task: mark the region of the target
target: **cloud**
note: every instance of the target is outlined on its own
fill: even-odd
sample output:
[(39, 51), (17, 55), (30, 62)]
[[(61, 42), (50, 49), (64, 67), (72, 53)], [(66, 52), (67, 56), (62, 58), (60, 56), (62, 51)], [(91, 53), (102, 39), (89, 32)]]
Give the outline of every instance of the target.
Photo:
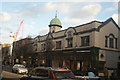
[(95, 20), (96, 20), (96, 17), (101, 10), (101, 5), (97, 3), (92, 3), (90, 4), (85, 4), (82, 6), (75, 6), (72, 8), (71, 6), (71, 12), (69, 13), (70, 15), (70, 17), (66, 17), (62, 19), (64, 20), (62, 20), (66, 25), (70, 25), (71, 23), (71, 26), (82, 24)]
[(21, 17), (34, 18), (39, 16), (39, 15), (44, 13), (44, 8), (43, 10), (44, 5), (42, 4), (37, 4), (35, 5), (34, 3), (34, 5), (27, 8), (22, 11), (19, 11), (17, 14)]
[(78, 18), (64, 18), (62, 21), (65, 23), (76, 24), (81, 23), (82, 20)]
[(120, 16), (120, 14), (113, 14), (112, 17), (117, 24), (120, 23), (119, 19), (118, 21), (118, 16)]
[(44, 35), (48, 33), (49, 32), (49, 28), (45, 28), (39, 31), (40, 36), (41, 35)]
[(6, 12), (1, 12), (0, 15), (0, 21), (3, 22), (11, 21), (12, 18), (10, 14)]
[(71, 18), (69, 17), (65, 18), (62, 20), (67, 27), (69, 26), (72, 27), (76, 26), (87, 23), (91, 21), (93, 21), (97, 19), (93, 16), (85, 18), (84, 19), (82, 18)]
[(2, 34), (0, 38), (1, 42), (4, 43), (12, 43), (13, 41), (13, 39), (8, 35), (10, 34)]
[[(71, 12), (71, 17), (78, 18), (86, 18), (91, 16), (95, 16), (99, 13), (101, 9), (101, 5), (96, 3), (97, 4), (91, 4), (85, 5), (82, 7), (77, 8), (73, 9), (72, 14)], [(94, 10), (94, 11), (93, 12), (93, 10)]]
[(119, 2), (113, 2), (111, 6), (105, 9), (104, 8), (104, 13), (110, 12), (111, 11), (112, 12), (119, 9), (118, 6), (119, 8), (118, 3)]
[(3, 2), (118, 2), (120, 0), (3, 0)]
[[(3, 31), (3, 28), (5, 32), (9, 32), (11, 31), (16, 32), (19, 25), (19, 22), (17, 21), (22, 21), (20, 20), (25, 19), (26, 21), (24, 25), (24, 32), (25, 36), (29, 35), (30, 34), (35, 35), (39, 34), (42, 35), (46, 34), (49, 30), (49, 28), (46, 28), (46, 29), (42, 27), (46, 25), (43, 25), (46, 21), (43, 20), (43, 16), (45, 16), (44, 19), (49, 19), (50, 14), (48, 13), (55, 13), (55, 10), (57, 10), (59, 14), (60, 13), (62, 20), (63, 28), (66, 27), (71, 27), (73, 26), (82, 24), (95, 20), (97, 15), (98, 15), (101, 10), (101, 5), (98, 3), (82, 3), (76, 2), (78, 3), (60, 2), (61, 3), (53, 2), (48, 2), (46, 3), (35, 3), (31, 4), (27, 3), (24, 3), (24, 5), (19, 5), (20, 9), (18, 8), (14, 8), (18, 10), (15, 10), (11, 11), (15, 13), (8, 12), (4, 12), (0, 13), (0, 23), (1, 21), (8, 22), (3, 25), (4, 26), (6, 27), (2, 28)], [(114, 14), (113, 17), (114, 17), (113, 19), (117, 20), (117, 14)], [(38, 21), (40, 22), (41, 18), (43, 21), (43, 23), (37, 23)], [(4, 37), (6, 42), (7, 40), (9, 41), (8, 39)], [(112, 7), (107, 10), (111, 10), (113, 9)], [(74, 0), (70, 0), (72, 1)], [(11, 23), (8, 23), (9, 22)], [(21, 32), (20, 33), (21, 35)]]
[(61, 13), (68, 13), (71, 7), (71, 4), (69, 3), (53, 3), (49, 2), (51, 3), (46, 3), (45, 6), (45, 10), (52, 11), (57, 10)]
[[(82, 11), (84, 11), (88, 13), (88, 14), (92, 14), (95, 15), (99, 13), (101, 9), (101, 8), (100, 4), (89, 4), (91, 5), (87, 5), (83, 6)], [(93, 12), (93, 10), (94, 10), (94, 11)]]

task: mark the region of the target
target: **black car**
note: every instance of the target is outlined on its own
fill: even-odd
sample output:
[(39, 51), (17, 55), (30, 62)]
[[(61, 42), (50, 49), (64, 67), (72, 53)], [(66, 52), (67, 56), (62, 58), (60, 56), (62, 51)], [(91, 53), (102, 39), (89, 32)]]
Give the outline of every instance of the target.
[(76, 80), (76, 78), (74, 74), (73, 74), (71, 70), (67, 69), (60, 68), (56, 68), (44, 67), (37, 67), (35, 68), (28, 73), (28, 75), (24, 75), (20, 80)]

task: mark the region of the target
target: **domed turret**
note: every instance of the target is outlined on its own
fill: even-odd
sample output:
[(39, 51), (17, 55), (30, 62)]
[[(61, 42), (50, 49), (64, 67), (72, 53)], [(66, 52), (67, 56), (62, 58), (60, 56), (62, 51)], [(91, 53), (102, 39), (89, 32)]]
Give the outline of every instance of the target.
[(57, 17), (56, 15), (55, 18), (53, 18), (50, 22), (49, 28), (50, 27), (55, 25), (56, 27), (56, 25), (60, 27), (63, 27), (61, 26), (61, 22)]
[(51, 28), (49, 30), (51, 33), (56, 32), (61, 30), (62, 26), (61, 27), (61, 22), (57, 17), (56, 15), (55, 18), (53, 18), (50, 22), (49, 28)]

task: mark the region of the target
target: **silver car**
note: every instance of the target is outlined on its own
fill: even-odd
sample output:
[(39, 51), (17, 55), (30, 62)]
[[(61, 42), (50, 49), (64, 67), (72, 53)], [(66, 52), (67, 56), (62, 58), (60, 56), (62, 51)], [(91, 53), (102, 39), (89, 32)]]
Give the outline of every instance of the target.
[(28, 73), (28, 69), (24, 67), (26, 66), (19, 64), (15, 64), (12, 69), (13, 71), (14, 72), (22, 74), (27, 74)]

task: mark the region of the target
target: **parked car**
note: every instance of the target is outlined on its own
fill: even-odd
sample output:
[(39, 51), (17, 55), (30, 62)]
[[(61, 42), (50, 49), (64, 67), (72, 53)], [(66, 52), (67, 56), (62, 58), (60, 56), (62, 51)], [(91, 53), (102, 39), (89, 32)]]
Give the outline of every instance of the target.
[(97, 76), (96, 77), (94, 73), (90, 71), (90, 73), (89, 71), (87, 76), (76, 76), (78, 80), (99, 80), (101, 78)]
[(24, 67), (26, 66), (19, 64), (15, 64), (12, 69), (12, 71), (17, 73), (26, 74), (28, 73), (28, 69)]
[(71, 70), (67, 69), (58, 68), (44, 67), (37, 67), (35, 68), (28, 73), (28, 75), (24, 75), (20, 80), (76, 80), (76, 78), (74, 74), (73, 74)]

